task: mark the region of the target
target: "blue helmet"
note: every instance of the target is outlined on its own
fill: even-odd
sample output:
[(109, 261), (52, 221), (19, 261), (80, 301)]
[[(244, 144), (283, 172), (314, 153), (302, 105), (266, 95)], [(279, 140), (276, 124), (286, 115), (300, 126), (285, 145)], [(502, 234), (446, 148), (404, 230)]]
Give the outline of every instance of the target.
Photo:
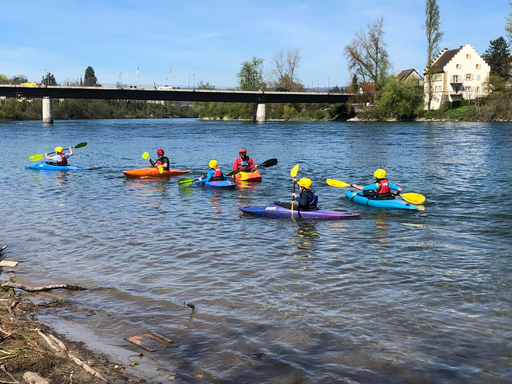
[(250, 165), (246, 162), (242, 162), (241, 165), (241, 167), (246, 167)]

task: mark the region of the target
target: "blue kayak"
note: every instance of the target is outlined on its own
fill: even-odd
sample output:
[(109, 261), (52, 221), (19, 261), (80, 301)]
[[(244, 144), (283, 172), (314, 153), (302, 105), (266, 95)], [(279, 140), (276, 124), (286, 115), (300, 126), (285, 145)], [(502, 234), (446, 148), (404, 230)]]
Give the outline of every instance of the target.
[(86, 170), (87, 168), (69, 164), (70, 165), (64, 166), (57, 166), (53, 165), (43, 162), (40, 163), (25, 165), (26, 168), (40, 170), (62, 171), (77, 170)]
[[(318, 210), (306, 211), (301, 211), (293, 210), (293, 218), (311, 219), (314, 220), (339, 220), (359, 217), (361, 213), (346, 213), (342, 212), (319, 209)], [(292, 211), (289, 209), (275, 204), (271, 204), (267, 206), (239, 207), (242, 212), (252, 215), (273, 218), (286, 218), (290, 219), (292, 216)]]
[(195, 183), (204, 186), (208, 187), (223, 188), (232, 188), (236, 187), (236, 183), (230, 180), (211, 181), (205, 182), (201, 180), (196, 180)]
[(400, 209), (413, 210), (418, 210), (418, 207), (406, 201), (398, 195), (393, 199), (386, 200), (369, 198), (363, 195), (363, 191), (346, 191), (345, 194), (348, 199), (356, 203), (365, 205), (370, 206), (382, 208)]

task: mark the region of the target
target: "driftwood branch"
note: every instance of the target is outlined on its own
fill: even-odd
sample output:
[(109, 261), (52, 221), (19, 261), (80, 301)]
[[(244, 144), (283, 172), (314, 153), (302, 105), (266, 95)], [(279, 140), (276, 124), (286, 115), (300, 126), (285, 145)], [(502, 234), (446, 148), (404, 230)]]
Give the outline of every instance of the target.
[(9, 382), (3, 381), (0, 382), (2, 383), (6, 383), (6, 384), (10, 383), (15, 384), (19, 384), (19, 381), (18, 381), (7, 371), (3, 365), (1, 365), (0, 368), (3, 372), (9, 376), (13, 381)]
[(6, 287), (23, 290), (28, 292), (47, 291), (55, 289), (59, 289), (80, 290), (86, 290), (86, 288), (75, 285), (63, 284), (58, 284), (39, 287), (32, 287), (21, 284), (9, 282), (6, 282), (1, 284), (2, 287)]
[(69, 358), (74, 362), (85, 370), (89, 373), (94, 377), (96, 377), (106, 382), (108, 381), (100, 374), (85, 363), (72, 354), (68, 353)]

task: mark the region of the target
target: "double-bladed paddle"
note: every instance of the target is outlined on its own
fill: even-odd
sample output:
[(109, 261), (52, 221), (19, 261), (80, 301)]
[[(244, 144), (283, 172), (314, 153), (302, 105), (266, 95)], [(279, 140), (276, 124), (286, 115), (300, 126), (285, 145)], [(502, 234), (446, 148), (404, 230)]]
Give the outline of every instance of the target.
[[(35, 155), (31, 155), (29, 158), (30, 161), (37, 161), (42, 159), (46, 155), (42, 154), (33, 154)], [(83, 142), (71, 147), (73, 149), (85, 147), (87, 144), (87, 142)], [(57, 152), (55, 152), (50, 152), (46, 154), (53, 154)], [(62, 149), (64, 150), (68, 149), (66, 148)]]
[[(261, 167), (270, 167), (276, 165), (278, 162), (277, 158), (274, 158), (267, 160), (256, 166)], [(225, 176), (232, 176), (237, 174), (242, 171), (239, 169), (238, 169), (225, 174)]]
[[(299, 168), (299, 164), (297, 164), (297, 165), (293, 167), (290, 173), (290, 174), (293, 180), (295, 178), (298, 172)], [(292, 201), (291, 210), (291, 217), (293, 220), (293, 212), (295, 199), (293, 197)], [(293, 193), (295, 193), (295, 184), (297, 183), (293, 183)]]
[(187, 186), (200, 179), (184, 178), (180, 178), (178, 181), (178, 185), (181, 186)]
[[(423, 195), (416, 193), (403, 193), (398, 196), (401, 196), (404, 200), (413, 204), (422, 204), (424, 203), (426, 199)], [(342, 188), (351, 186), (351, 184), (339, 180), (331, 179), (327, 179), (326, 181), (328, 185), (335, 187), (340, 187)]]
[[(142, 155), (143, 160), (144, 159), (148, 159), (149, 158), (149, 154), (148, 152), (144, 152)], [(157, 169), (158, 168), (160, 174), (164, 173), (163, 172), (163, 167), (161, 165), (157, 165)]]

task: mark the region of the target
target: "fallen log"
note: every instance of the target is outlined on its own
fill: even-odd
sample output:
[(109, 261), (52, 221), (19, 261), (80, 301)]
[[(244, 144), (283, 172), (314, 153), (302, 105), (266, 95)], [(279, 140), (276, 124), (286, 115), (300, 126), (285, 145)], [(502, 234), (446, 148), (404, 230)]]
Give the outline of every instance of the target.
[(7, 261), (3, 260), (5, 261), (0, 261), (0, 267), (16, 267), (18, 264), (18, 262)]
[(47, 291), (55, 289), (59, 289), (80, 290), (87, 290), (87, 288), (81, 287), (76, 285), (62, 284), (58, 284), (39, 287), (32, 287), (21, 284), (9, 282), (6, 282), (1, 284), (2, 287), (6, 287), (11, 288), (23, 290), (29, 292)]

